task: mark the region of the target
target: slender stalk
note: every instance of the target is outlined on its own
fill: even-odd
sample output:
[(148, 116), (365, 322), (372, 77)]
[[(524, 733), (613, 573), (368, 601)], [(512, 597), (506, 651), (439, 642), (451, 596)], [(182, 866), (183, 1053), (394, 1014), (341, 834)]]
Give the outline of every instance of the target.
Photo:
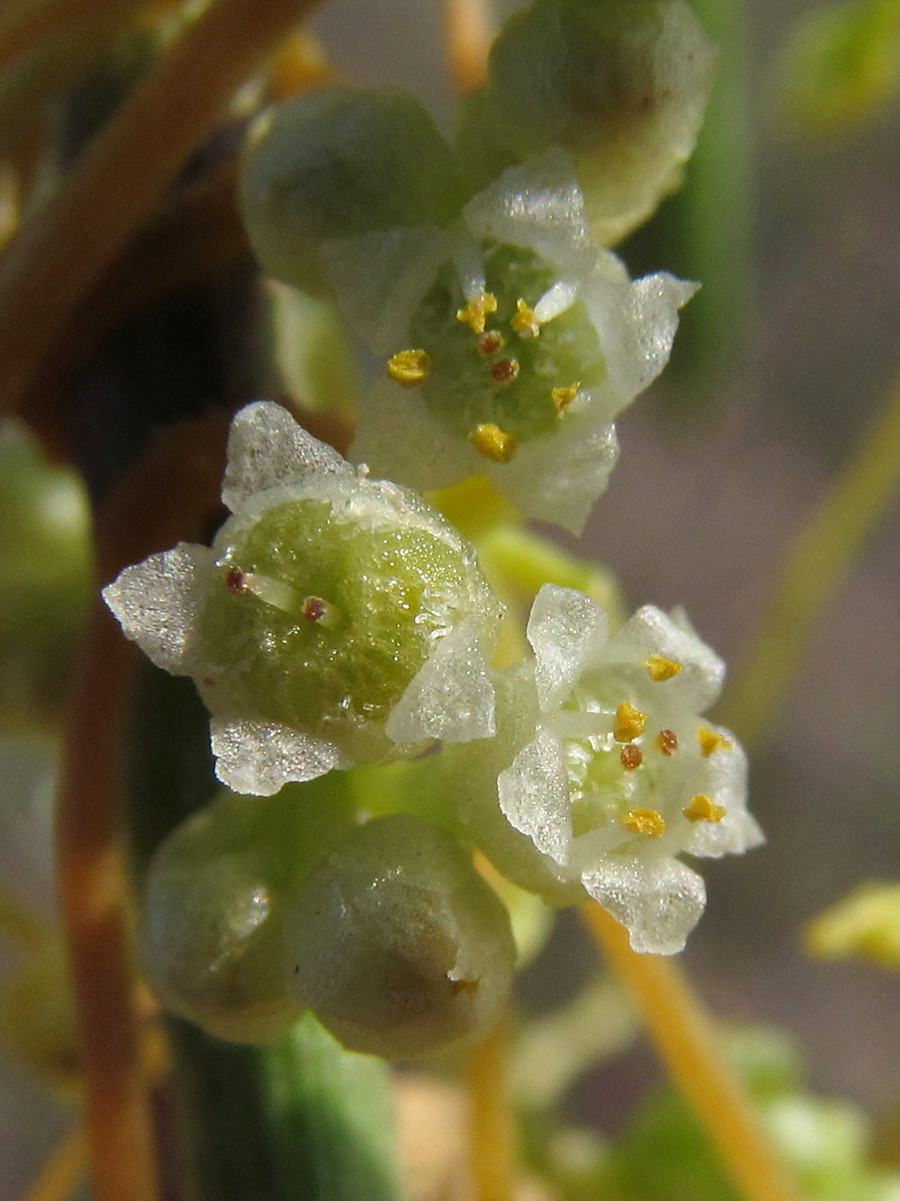
[(746, 744), (758, 743), (780, 713), (805, 653), (813, 626), (846, 578), (856, 556), (881, 521), (900, 490), (900, 374), (883, 409), (864, 434), (854, 455), (826, 492), (819, 505), (801, 531), (787, 559), (760, 632), (751, 642), (749, 656), (735, 673), (724, 704), (721, 720), (732, 726)]
[(800, 1196), (771, 1145), (746, 1094), (720, 1053), (717, 1035), (710, 1017), (675, 960), (631, 951), (626, 930), (595, 902), (582, 907), (581, 915), (589, 931), (628, 986), (658, 1052), (673, 1079), (689, 1101), (745, 1201), (802, 1201)]
[(121, 638), (113, 620), (98, 599), (90, 620), (74, 682), (57, 813), (57, 847), (61, 914), (67, 938), (81, 1039), (82, 1065), (86, 1088), (85, 1121), (96, 1201), (155, 1201), (158, 1196), (154, 1139), (146, 1082), (141, 1068), (139, 1030), (128, 923), (128, 889), (122, 850), (118, 794), (118, 759), (121, 715), (125, 712), (133, 649)]
[(17, 406), (27, 392), (30, 381), (87, 290), (131, 236), (141, 226), (189, 156), (213, 128), (237, 88), (294, 24), (313, 7), (314, 0), (216, 0), (155, 64), (102, 133), (93, 141), (57, 198), (13, 237), (0, 268), (0, 379), (4, 380), (0, 412)]
[(83, 1128), (79, 1125), (73, 1128), (53, 1151), (22, 1201), (70, 1201), (83, 1182), (87, 1166), (87, 1149)]
[(492, 18), (489, 0), (445, 0), (445, 38), (452, 85), (457, 93), (462, 95), (482, 85), (486, 81), (488, 56), (492, 39)]
[(471, 1171), (474, 1183), (476, 1201), (511, 1201), (515, 1171), (515, 1136), (509, 1082), (510, 1029), (508, 1015), (502, 1017), (489, 1036), (469, 1052), (467, 1076), (470, 1103), (469, 1126)]

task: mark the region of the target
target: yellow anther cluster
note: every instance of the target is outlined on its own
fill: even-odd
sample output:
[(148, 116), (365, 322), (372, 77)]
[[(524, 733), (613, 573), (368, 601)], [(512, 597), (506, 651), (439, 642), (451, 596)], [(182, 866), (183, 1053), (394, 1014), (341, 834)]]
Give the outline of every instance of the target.
[(623, 818), (621, 823), (623, 827), (633, 833), (646, 835), (650, 837), (660, 837), (666, 833), (666, 821), (658, 811), (651, 809), (638, 808), (632, 810)]
[(649, 673), (654, 682), (663, 682), (672, 678), (682, 671), (682, 666), (679, 662), (667, 659), (661, 656), (652, 655), (642, 665)]
[(561, 416), (565, 413), (574, 401), (580, 389), (580, 383), (577, 382), (567, 387), (558, 387), (551, 390), (551, 398), (557, 413)]
[(511, 326), (514, 332), (523, 335), (534, 337), (538, 336), (540, 329), (540, 324), (536, 318), (533, 311), (522, 298), (517, 303), (517, 310), (511, 319)]
[(457, 311), (457, 319), (462, 322), (468, 324), (473, 331), (479, 335), (485, 332), (486, 316), (497, 311), (498, 305), (496, 297), (490, 293), (482, 293), (480, 296), (470, 299), (464, 308)]
[(733, 743), (723, 735), (705, 726), (700, 726), (697, 732), (698, 739), (703, 756), (707, 758), (718, 751), (732, 749)]
[(502, 463), (509, 463), (514, 456), (517, 444), (514, 438), (495, 424), (489, 423), (476, 426), (469, 434), (469, 440), (475, 450), (483, 456), (495, 462)]
[(642, 734), (646, 719), (645, 715), (629, 702), (624, 701), (617, 708), (613, 733), (616, 741), (621, 742), (630, 742)]
[(719, 823), (726, 815), (727, 811), (723, 806), (713, 803), (706, 794), (698, 794), (693, 797), (689, 806), (681, 811), (690, 822), (705, 821), (712, 823)]
[(397, 353), (388, 360), (387, 369), (389, 377), (406, 388), (415, 387), (423, 383), (429, 376), (432, 365), (430, 357), (425, 350), (409, 349)]

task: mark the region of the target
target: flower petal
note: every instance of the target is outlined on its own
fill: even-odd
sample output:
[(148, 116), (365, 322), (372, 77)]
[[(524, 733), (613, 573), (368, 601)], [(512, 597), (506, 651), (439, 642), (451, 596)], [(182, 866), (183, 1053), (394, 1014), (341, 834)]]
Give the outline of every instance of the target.
[(306, 432), (281, 405), (261, 400), (246, 406), (237, 413), (232, 422), (228, 443), (228, 462), (222, 488), (222, 500), (233, 513), (257, 494), (272, 488), (299, 484), (316, 475), (354, 475), (353, 470), (338, 453)]
[(702, 713), (718, 698), (725, 676), (725, 664), (714, 651), (697, 636), (682, 610), (676, 610), (670, 615), (650, 604), (638, 610), (610, 640), (606, 657), (608, 662), (638, 663), (653, 655), (679, 663), (682, 669), (673, 679), (660, 686), (667, 688), (696, 713)]
[(278, 724), (238, 720), (230, 721), (213, 718), (210, 725), (212, 751), (216, 759), (215, 771), (218, 779), (234, 791), (245, 795), (272, 796), (285, 784), (292, 781), (301, 782), (314, 779), (340, 765), (340, 753), (335, 745)]
[(452, 258), (454, 241), (450, 233), (435, 226), (418, 225), (373, 232), (324, 244), (330, 278), (336, 293), (338, 306), (351, 328), (359, 334), (374, 353), (384, 357), (405, 347), (412, 314), (422, 297), (434, 282), (440, 265)]
[(126, 568), (113, 583), (102, 590), (103, 599), (119, 621), (126, 636), (137, 643), (154, 664), (176, 675), (193, 674), (192, 643), (200, 608), (205, 595), (207, 570), (213, 561), (213, 554), (207, 547), (180, 542), (172, 550), (150, 556), (139, 564)]
[(595, 253), (585, 213), (584, 198), (567, 155), (558, 148), (523, 165), (510, 168), (469, 202), (463, 210), (463, 217), (470, 230), (479, 238), (488, 238), (529, 248), (559, 267), (560, 273), (580, 275), (591, 268)]
[(670, 955), (682, 951), (688, 935), (705, 909), (706, 893), (704, 882), (698, 874), (672, 858), (604, 859), (582, 874), (582, 882), (587, 892), (628, 929), (632, 948), (636, 951)]
[(540, 730), (536, 738), (518, 753), (509, 768), (500, 773), (497, 783), (501, 811), (513, 827), (530, 838), (536, 848), (562, 866), (567, 865), (572, 839), (572, 826), (569, 805), (569, 783), (561, 747), (558, 740), (546, 730)]
[(471, 616), (437, 642), (427, 661), (412, 680), (389, 716), (384, 729), (388, 737), (398, 743), (413, 743), (428, 739), (462, 742), (491, 737), (495, 735), (494, 690), (489, 678), (487, 664), (479, 644), (480, 624)]
[(537, 594), (528, 620), (527, 636), (535, 653), (535, 683), (542, 712), (547, 712), (559, 706), (570, 692), (587, 665), (599, 656), (606, 644), (609, 630), (609, 618), (604, 609), (584, 594), (572, 589), (545, 583)]
[(596, 272), (582, 288), (580, 295), (599, 334), (607, 364), (611, 389), (617, 398), (616, 403), (608, 402), (608, 418), (614, 417), (656, 378), (667, 363), (678, 324), (678, 311), (696, 291), (699, 285), (681, 280), (667, 273), (656, 273), (629, 283), (608, 278), (604, 273)]

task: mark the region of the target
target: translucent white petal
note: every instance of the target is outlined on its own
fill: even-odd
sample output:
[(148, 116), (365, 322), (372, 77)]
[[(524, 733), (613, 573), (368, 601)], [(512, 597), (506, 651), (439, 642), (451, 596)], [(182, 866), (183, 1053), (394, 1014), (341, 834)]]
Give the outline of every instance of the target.
[(585, 214), (584, 198), (575, 178), (571, 162), (561, 150), (555, 149), (547, 154), (507, 170), (468, 203), (463, 211), (464, 220), (474, 235), (529, 248), (559, 267), (561, 275), (579, 275), (589, 269), (595, 255)]
[(471, 475), (484, 474), (486, 461), (475, 453), (467, 441), (451, 434), (430, 417), (424, 403), (386, 377), (376, 384), (362, 402), (364, 416), (350, 450), (353, 462), (367, 464), (374, 475), (395, 479), (422, 491), (449, 486)]
[(561, 747), (558, 740), (546, 730), (540, 730), (536, 738), (518, 753), (512, 764), (498, 776), (498, 795), (502, 812), (513, 827), (530, 838), (536, 848), (563, 866), (567, 865), (572, 839), (572, 827), (569, 806), (569, 783)]
[[(523, 443), (510, 463), (490, 466), (487, 472), (495, 486), (507, 495), (526, 516), (548, 521), (579, 535), (597, 498), (605, 489), (619, 452), (614, 426), (597, 420), (592, 404), (583, 411), (569, 413), (553, 434)], [(480, 471), (475, 468), (473, 451), (473, 474), (484, 474), (484, 459)]]
[(527, 625), (527, 636), (535, 653), (535, 682), (542, 712), (547, 712), (559, 706), (572, 689), (585, 667), (597, 658), (605, 646), (609, 630), (609, 617), (605, 610), (583, 593), (551, 584), (544, 584), (536, 596)]
[(372, 232), (355, 237), (326, 243), (324, 251), (339, 308), (350, 325), (375, 354), (388, 356), (407, 348), (409, 324), (415, 307), (435, 280), (439, 267), (453, 256), (454, 240), (450, 233), (435, 226), (419, 225)]
[(612, 280), (596, 271), (583, 285), (579, 294), (599, 335), (606, 359), (611, 386), (620, 398), (619, 411), (656, 378), (668, 360), (678, 323), (678, 311), (697, 290), (697, 284), (679, 280), (665, 272), (651, 275), (629, 284)]
[(682, 613), (670, 615), (649, 604), (638, 610), (610, 640), (606, 657), (608, 662), (626, 662), (639, 663), (653, 654), (681, 664), (681, 673), (657, 687), (668, 689), (696, 713), (702, 713), (719, 696), (725, 675), (725, 664), (713, 650), (699, 638)]
[(725, 807), (726, 815), (720, 822), (712, 823), (701, 821), (694, 823), (689, 838), (684, 844), (684, 850), (693, 855), (708, 857), (720, 857), (728, 853), (738, 854), (763, 843), (765, 838), (757, 822), (746, 810), (747, 790), (747, 762), (745, 753), (733, 734), (721, 727), (711, 726), (712, 731), (722, 734), (731, 744), (729, 748), (716, 751), (705, 762), (707, 777), (704, 789), (714, 804)]
[(706, 901), (705, 885), (698, 874), (672, 858), (610, 859), (600, 860), (590, 871), (582, 873), (582, 882), (587, 892), (628, 929), (632, 948), (636, 951), (670, 955), (682, 951), (688, 935), (702, 914)]
[(153, 555), (139, 564), (126, 568), (113, 583), (102, 590), (103, 599), (119, 621), (126, 636), (137, 643), (155, 665), (177, 675), (193, 674), (192, 645), (199, 612), (205, 598), (209, 568), (213, 561), (213, 554), (207, 547), (180, 542), (173, 550)]
[(232, 422), (228, 443), (228, 461), (222, 489), (222, 501), (234, 512), (256, 494), (272, 488), (300, 484), (315, 476), (328, 475), (353, 475), (353, 471), (338, 453), (306, 432), (283, 407), (272, 402), (260, 401), (246, 406), (237, 413)]
[(438, 640), (428, 660), (413, 679), (392, 711), (385, 726), (387, 736), (397, 743), (413, 743), (428, 739), (466, 742), (495, 735), (494, 690), (489, 678), (487, 664), (479, 644), (480, 621), (470, 616), (447, 635)]
[(212, 751), (216, 759), (215, 771), (219, 780), (234, 791), (242, 794), (264, 796), (275, 795), (286, 782), (312, 780), (341, 765), (338, 748), (332, 744), (278, 724), (238, 720), (230, 721), (213, 718), (210, 725)]

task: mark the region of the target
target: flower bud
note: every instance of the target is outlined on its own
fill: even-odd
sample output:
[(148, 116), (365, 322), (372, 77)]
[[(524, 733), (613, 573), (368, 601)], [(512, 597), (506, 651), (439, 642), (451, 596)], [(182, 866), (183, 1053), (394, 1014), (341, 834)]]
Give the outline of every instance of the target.
[(430, 1052), (462, 1039), (485, 1033), (495, 1021), (507, 997), (516, 956), (507, 912), (452, 837), (411, 817), (398, 815), (371, 821), (353, 833), (315, 868), (291, 903), (286, 919), (289, 988), (298, 1001), (312, 1009), (325, 1027), (349, 1049), (396, 1059)]
[[(470, 106), (462, 131), (462, 154), (468, 155), (467, 144), (483, 141), (498, 145), (506, 156), (521, 161), (556, 145), (571, 154), (585, 198), (593, 235), (599, 244), (608, 245), (624, 236), (651, 213), (661, 198), (680, 183), (680, 166), (692, 153), (710, 89), (715, 55), (703, 31), (683, 0), (539, 0), (530, 8), (510, 19), (492, 49), (485, 102)], [(482, 150), (472, 157), (483, 162)]]
[(331, 87), (289, 100), (265, 112), (252, 127), (244, 155), (240, 183), (241, 208), (253, 248), (263, 268), (272, 276), (316, 294), (328, 294), (328, 273), (319, 252), (324, 241), (422, 223), (444, 224), (455, 216), (462, 201), (454, 157), (418, 101), (402, 93), (373, 93), (345, 87)]
[(284, 900), (318, 857), (325, 853), (350, 819), (343, 775), (288, 788), (275, 801), (225, 794), (182, 824), (160, 847), (148, 872), (140, 929), (140, 957), (149, 985), (166, 1008), (200, 1025), (208, 1033), (228, 1041), (261, 1044), (277, 1041), (297, 1019), (305, 1008), (286, 990), (283, 927)]

